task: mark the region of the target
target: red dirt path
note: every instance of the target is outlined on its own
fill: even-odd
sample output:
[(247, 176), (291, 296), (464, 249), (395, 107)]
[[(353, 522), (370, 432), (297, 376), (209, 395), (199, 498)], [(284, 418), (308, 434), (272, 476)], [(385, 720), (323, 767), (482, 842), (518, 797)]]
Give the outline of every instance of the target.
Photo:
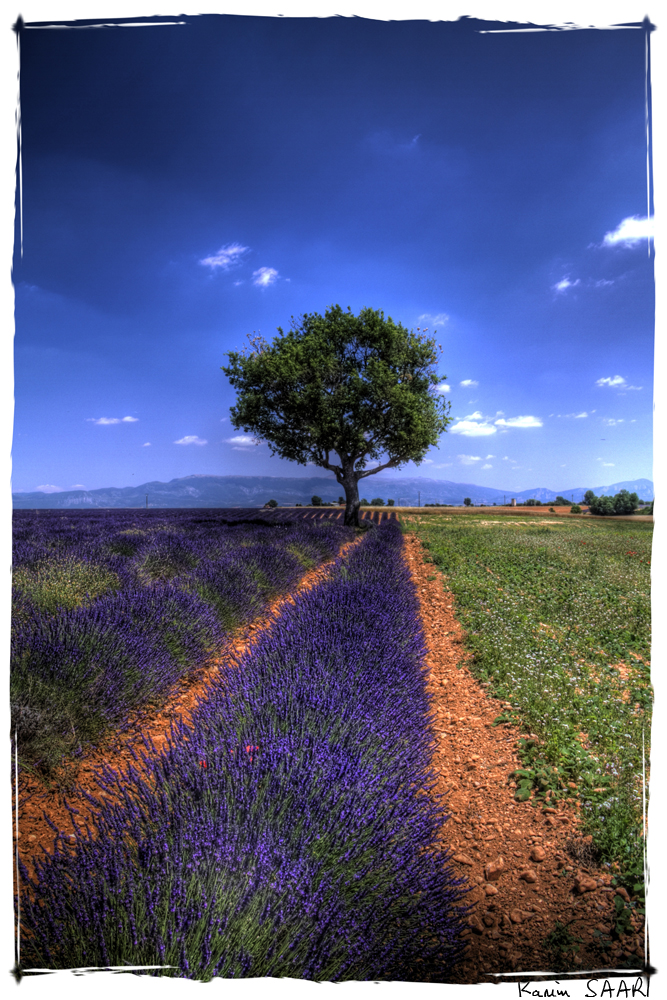
[[(434, 564), (425, 562), (427, 553), (416, 536), (407, 534), (405, 555), (417, 587), (428, 650), (429, 682), (438, 741), (433, 764), (439, 776), (438, 791), (446, 795), (452, 819), (443, 826), (442, 845), (454, 848), (456, 873), (467, 876), (474, 887), (467, 900), (474, 903), (466, 958), (453, 981), (474, 983), (492, 980), (491, 973), (554, 970), (554, 956), (543, 944), (558, 920), (581, 941), (579, 951), (561, 964), (560, 969), (584, 970), (614, 967), (620, 959), (632, 961), (632, 968), (642, 968), (644, 937), (640, 924), (605, 956), (596, 941), (594, 930), (610, 935), (614, 894), (610, 873), (582, 863), (589, 851), (580, 831), (576, 804), (563, 802), (547, 813), (528, 802), (515, 802), (508, 775), (521, 764), (515, 748), (520, 734), (514, 727), (491, 725), (506, 704), (489, 696), (467, 667), (469, 657), (462, 644), (465, 637), (455, 616), (455, 600)], [(502, 858), (502, 873), (490, 882), (485, 876), (485, 867)], [(574, 889), (577, 874), (589, 877), (591, 888), (581, 894)], [(529, 871), (536, 881), (521, 878)]]
[[(436, 567), (424, 561), (426, 553), (416, 536), (406, 535), (406, 559), (416, 585), (428, 649), (429, 689), (433, 699), (434, 724), (438, 742), (433, 762), (452, 817), (443, 827), (442, 844), (455, 850), (455, 868), (475, 886), (467, 898), (474, 905), (465, 960), (451, 981), (470, 983), (489, 981), (495, 973), (554, 969), (554, 958), (543, 942), (558, 920), (581, 940), (579, 952), (560, 967), (578, 970), (607, 968), (623, 956), (639, 969), (643, 963), (643, 927), (603, 956), (592, 932), (611, 930), (614, 897), (609, 874), (574, 861), (573, 853), (585, 858), (586, 845), (578, 829), (576, 805), (562, 803), (549, 813), (515, 801), (508, 783), (508, 772), (521, 765), (515, 749), (519, 734), (514, 728), (490, 725), (502, 710), (502, 703), (488, 695), (467, 667), (463, 633), (455, 617), (455, 602)], [(73, 788), (67, 789), (67, 801), (78, 810), (81, 826), (92, 812), (81, 791), (100, 795), (94, 776), (103, 763), (118, 767), (134, 762), (129, 747), (143, 748), (142, 735), (150, 737), (158, 751), (166, 744), (172, 721), (181, 717), (186, 724), (215, 674), (232, 666), (293, 598), (290, 594), (274, 601), (266, 615), (232, 636), (214, 663), (183, 680), (162, 710), (136, 713), (122, 734), (117, 734), (81, 759)], [(47, 790), (34, 779), (23, 774), (19, 791), (19, 855), (30, 871), (34, 857), (53, 850), (54, 833), (44, 818), (44, 811), (61, 831), (71, 830), (71, 817), (64, 805), (62, 790)], [(294, 593), (312, 588), (330, 573), (330, 562), (306, 574)], [(588, 876), (596, 885), (581, 894), (574, 891), (575, 875)], [(489, 882), (485, 877), (485, 865), (502, 860), (501, 876)], [(341, 549), (342, 556), (360, 542), (359, 538)], [(531, 883), (520, 876), (532, 871), (537, 879)]]

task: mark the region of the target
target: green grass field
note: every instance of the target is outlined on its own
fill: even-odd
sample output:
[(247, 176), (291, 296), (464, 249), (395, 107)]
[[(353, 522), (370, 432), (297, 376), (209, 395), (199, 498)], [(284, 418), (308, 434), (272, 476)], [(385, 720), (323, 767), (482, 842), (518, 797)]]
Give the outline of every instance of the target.
[(455, 596), (458, 617), (466, 633), (473, 674), (488, 684), (488, 691), (512, 705), (498, 719), (521, 728), (524, 736), (518, 741), (524, 766), (515, 776), (517, 798), (553, 799), (578, 796), (587, 833), (591, 833), (601, 861), (614, 867), (629, 885), (643, 882), (642, 800), (644, 766), (647, 772), (652, 694), (650, 683), (650, 569), (652, 524), (551, 518), (536, 520), (506, 515), (494, 518), (489, 510), (480, 515), (403, 517), (403, 528), (417, 532)]

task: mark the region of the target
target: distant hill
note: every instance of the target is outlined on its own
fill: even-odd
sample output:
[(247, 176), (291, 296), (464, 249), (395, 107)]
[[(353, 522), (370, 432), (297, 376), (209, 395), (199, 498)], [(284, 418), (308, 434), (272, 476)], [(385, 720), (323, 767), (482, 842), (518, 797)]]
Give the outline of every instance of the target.
[[(145, 507), (147, 494), (149, 508), (259, 507), (272, 498), (282, 505), (309, 503), (312, 495), (318, 495), (325, 501), (336, 501), (343, 491), (333, 477), (206, 476), (194, 475), (172, 480), (166, 483), (154, 481), (141, 485), (122, 488), (111, 487), (94, 490), (74, 490), (55, 493), (27, 492), (13, 494), (14, 509), (77, 509)], [(543, 503), (552, 501), (559, 495), (580, 503), (586, 490), (592, 488), (596, 495), (612, 495), (624, 489), (634, 492), (643, 500), (654, 499), (654, 484), (648, 479), (620, 482), (605, 486), (572, 488), (556, 491), (539, 488), (517, 492), (423, 477), (385, 478), (380, 474), (360, 481), (360, 496), (370, 501), (377, 497), (394, 499), (397, 505), (411, 505), (431, 503), (462, 504), (465, 497), (470, 497), (474, 504), (508, 503), (513, 496), (519, 501), (535, 498)]]

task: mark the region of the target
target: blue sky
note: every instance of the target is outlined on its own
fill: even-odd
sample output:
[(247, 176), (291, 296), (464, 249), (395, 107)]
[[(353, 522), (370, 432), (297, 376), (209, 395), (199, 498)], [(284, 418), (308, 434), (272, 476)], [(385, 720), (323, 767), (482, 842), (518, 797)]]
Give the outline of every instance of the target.
[(332, 305), (378, 308), (410, 327), (436, 329), (454, 422), (422, 466), (406, 465), (394, 475), (421, 475), (517, 490), (541, 486), (556, 489), (652, 476), (653, 261), (648, 252), (643, 32), (638, 30), (481, 34), (491, 24), (220, 16), (192, 18), (183, 26), (116, 30), (28, 31), (22, 34), (23, 257), (15, 257), (16, 319), (13, 490), (122, 486), (192, 474), (310, 475), (317, 470), (280, 461), (233, 429), (227, 417), (235, 396), (219, 368), (254, 330), (269, 339), (294, 316)]

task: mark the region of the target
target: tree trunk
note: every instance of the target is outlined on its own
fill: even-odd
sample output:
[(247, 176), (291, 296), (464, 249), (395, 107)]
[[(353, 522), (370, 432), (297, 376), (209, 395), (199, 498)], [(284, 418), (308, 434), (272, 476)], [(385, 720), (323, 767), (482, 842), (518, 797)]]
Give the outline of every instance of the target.
[(345, 490), (346, 502), (344, 521), (344, 526), (360, 527), (359, 513), (360, 503), (358, 489), (358, 481), (356, 476), (352, 475), (345, 477), (341, 483)]

